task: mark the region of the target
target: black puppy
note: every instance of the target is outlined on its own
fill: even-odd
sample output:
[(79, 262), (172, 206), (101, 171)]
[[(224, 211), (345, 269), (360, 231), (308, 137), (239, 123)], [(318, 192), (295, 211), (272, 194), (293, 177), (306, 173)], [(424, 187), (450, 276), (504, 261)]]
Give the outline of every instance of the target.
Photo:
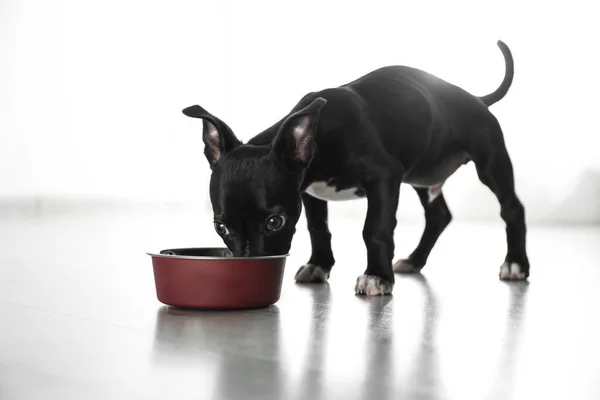
[[(363, 232), (368, 261), (364, 274), (358, 277), (355, 287), (356, 294), (379, 295), (392, 293), (395, 273), (413, 273), (422, 270), (436, 241), (452, 218), (441, 189), (445, 181), (463, 164), (474, 161), (480, 181), (494, 192), (500, 202), (502, 219), (506, 222), (507, 253), (499, 274), (500, 279), (521, 280), (529, 277), (529, 263), (526, 251), (526, 229), (524, 208), (515, 193), (512, 166), (498, 121), (487, 108), (503, 98), (511, 86), (514, 70), (511, 52), (503, 42), (497, 41), (505, 59), (506, 69), (504, 80), (496, 91), (483, 97), (475, 97), (464, 90), (423, 71), (405, 66), (389, 66), (374, 71), (346, 85), (308, 94), (281, 120), (243, 145), (225, 123), (197, 105), (183, 109), (186, 116), (203, 119), (203, 138), (206, 156), (211, 166), (210, 196), (214, 212), (214, 227), (235, 256), (253, 256), (283, 254), (288, 252), (304, 204), (312, 246), (312, 254), (307, 264), (298, 269), (295, 279), (299, 282), (326, 282), (334, 264), (328, 220), (327, 201), (367, 197), (368, 209)], [(392, 265), (394, 254), (394, 234), (401, 182), (414, 186), (425, 210), (426, 225), (419, 245), (408, 258)]]

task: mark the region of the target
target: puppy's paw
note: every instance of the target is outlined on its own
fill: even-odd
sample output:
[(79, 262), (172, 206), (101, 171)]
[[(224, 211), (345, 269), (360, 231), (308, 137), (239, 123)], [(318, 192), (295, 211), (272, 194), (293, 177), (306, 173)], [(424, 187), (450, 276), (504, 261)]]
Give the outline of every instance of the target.
[(411, 260), (407, 259), (403, 259), (398, 261), (393, 265), (393, 269), (395, 273), (404, 274), (406, 274), (419, 273), (421, 268), (417, 267)]
[(304, 266), (300, 267), (295, 276), (296, 282), (307, 283), (326, 282), (329, 277), (329, 272), (325, 271), (322, 267), (308, 263)]
[(386, 295), (391, 293), (393, 289), (393, 283), (387, 281), (381, 278), (376, 276), (366, 275), (362, 275), (357, 278), (355, 289), (355, 294), (365, 294), (369, 296)]
[(528, 277), (521, 265), (515, 262), (506, 262), (500, 267), (499, 278), (502, 280), (524, 280)]

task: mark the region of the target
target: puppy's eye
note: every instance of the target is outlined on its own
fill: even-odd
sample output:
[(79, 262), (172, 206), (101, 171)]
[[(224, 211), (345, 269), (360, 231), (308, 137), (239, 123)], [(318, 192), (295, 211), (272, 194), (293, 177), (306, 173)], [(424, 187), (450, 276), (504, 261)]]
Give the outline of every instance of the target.
[(215, 231), (221, 236), (228, 236), (230, 233), (229, 229), (228, 229), (224, 223), (217, 221), (213, 223), (215, 224), (214, 225)]
[(284, 215), (273, 215), (269, 217), (268, 217), (266, 221), (266, 226), (269, 231), (277, 231), (279, 230), (285, 225), (286, 219)]

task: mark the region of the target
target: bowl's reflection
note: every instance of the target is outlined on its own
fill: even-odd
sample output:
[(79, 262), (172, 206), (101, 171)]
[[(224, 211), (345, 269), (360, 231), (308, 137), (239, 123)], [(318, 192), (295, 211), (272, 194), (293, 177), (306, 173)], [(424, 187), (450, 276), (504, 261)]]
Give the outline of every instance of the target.
[(215, 398), (247, 398), (260, 394), (270, 398), (282, 398), (285, 382), (284, 369), (281, 365), (280, 330), (279, 309), (275, 306), (257, 310), (214, 312), (186, 310), (164, 306), (157, 311), (153, 350), (154, 361), (162, 363), (169, 362), (176, 366), (189, 366), (207, 360), (198, 371), (210, 371), (215, 374), (214, 387), (206, 389), (206, 393), (214, 393)]

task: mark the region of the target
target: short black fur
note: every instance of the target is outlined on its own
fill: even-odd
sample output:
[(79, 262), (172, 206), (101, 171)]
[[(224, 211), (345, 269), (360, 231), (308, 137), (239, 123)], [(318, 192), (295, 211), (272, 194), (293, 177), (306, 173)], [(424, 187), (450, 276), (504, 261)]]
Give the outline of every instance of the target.
[[(473, 160), (481, 181), (495, 193), (501, 206), (501, 215), (506, 223), (507, 253), (500, 275), (501, 279), (525, 279), (530, 275), (525, 243), (526, 230), (524, 209), (515, 192), (512, 166), (499, 123), (487, 108), (505, 96), (512, 82), (514, 69), (511, 51), (500, 40), (498, 44), (505, 58), (506, 70), (503, 82), (495, 92), (479, 98), (456, 86), (418, 69), (402, 66), (391, 66), (378, 69), (346, 85), (306, 94), (285, 117), (243, 145), (226, 124), (199, 106), (188, 107), (183, 111), (186, 116), (204, 119), (205, 152), (212, 169), (210, 195), (217, 224), (226, 244), (236, 256), (281, 254), (289, 251), (303, 203), (311, 236), (312, 254), (308, 263), (295, 275), (299, 282), (326, 281), (335, 262), (327, 219), (327, 198), (318, 198), (311, 185), (318, 183), (338, 192), (350, 188), (357, 197), (367, 197), (368, 208), (363, 234), (367, 252), (367, 267), (355, 286), (356, 293), (391, 294), (395, 272), (418, 272), (423, 268), (434, 245), (452, 218), (441, 191), (442, 184), (462, 165)], [(393, 237), (401, 182), (415, 187), (425, 210), (426, 226), (418, 246), (408, 259), (392, 264), (395, 249)], [(283, 227), (274, 232), (266, 223), (272, 217), (285, 219)], [(516, 262), (518, 271), (509, 267)]]

